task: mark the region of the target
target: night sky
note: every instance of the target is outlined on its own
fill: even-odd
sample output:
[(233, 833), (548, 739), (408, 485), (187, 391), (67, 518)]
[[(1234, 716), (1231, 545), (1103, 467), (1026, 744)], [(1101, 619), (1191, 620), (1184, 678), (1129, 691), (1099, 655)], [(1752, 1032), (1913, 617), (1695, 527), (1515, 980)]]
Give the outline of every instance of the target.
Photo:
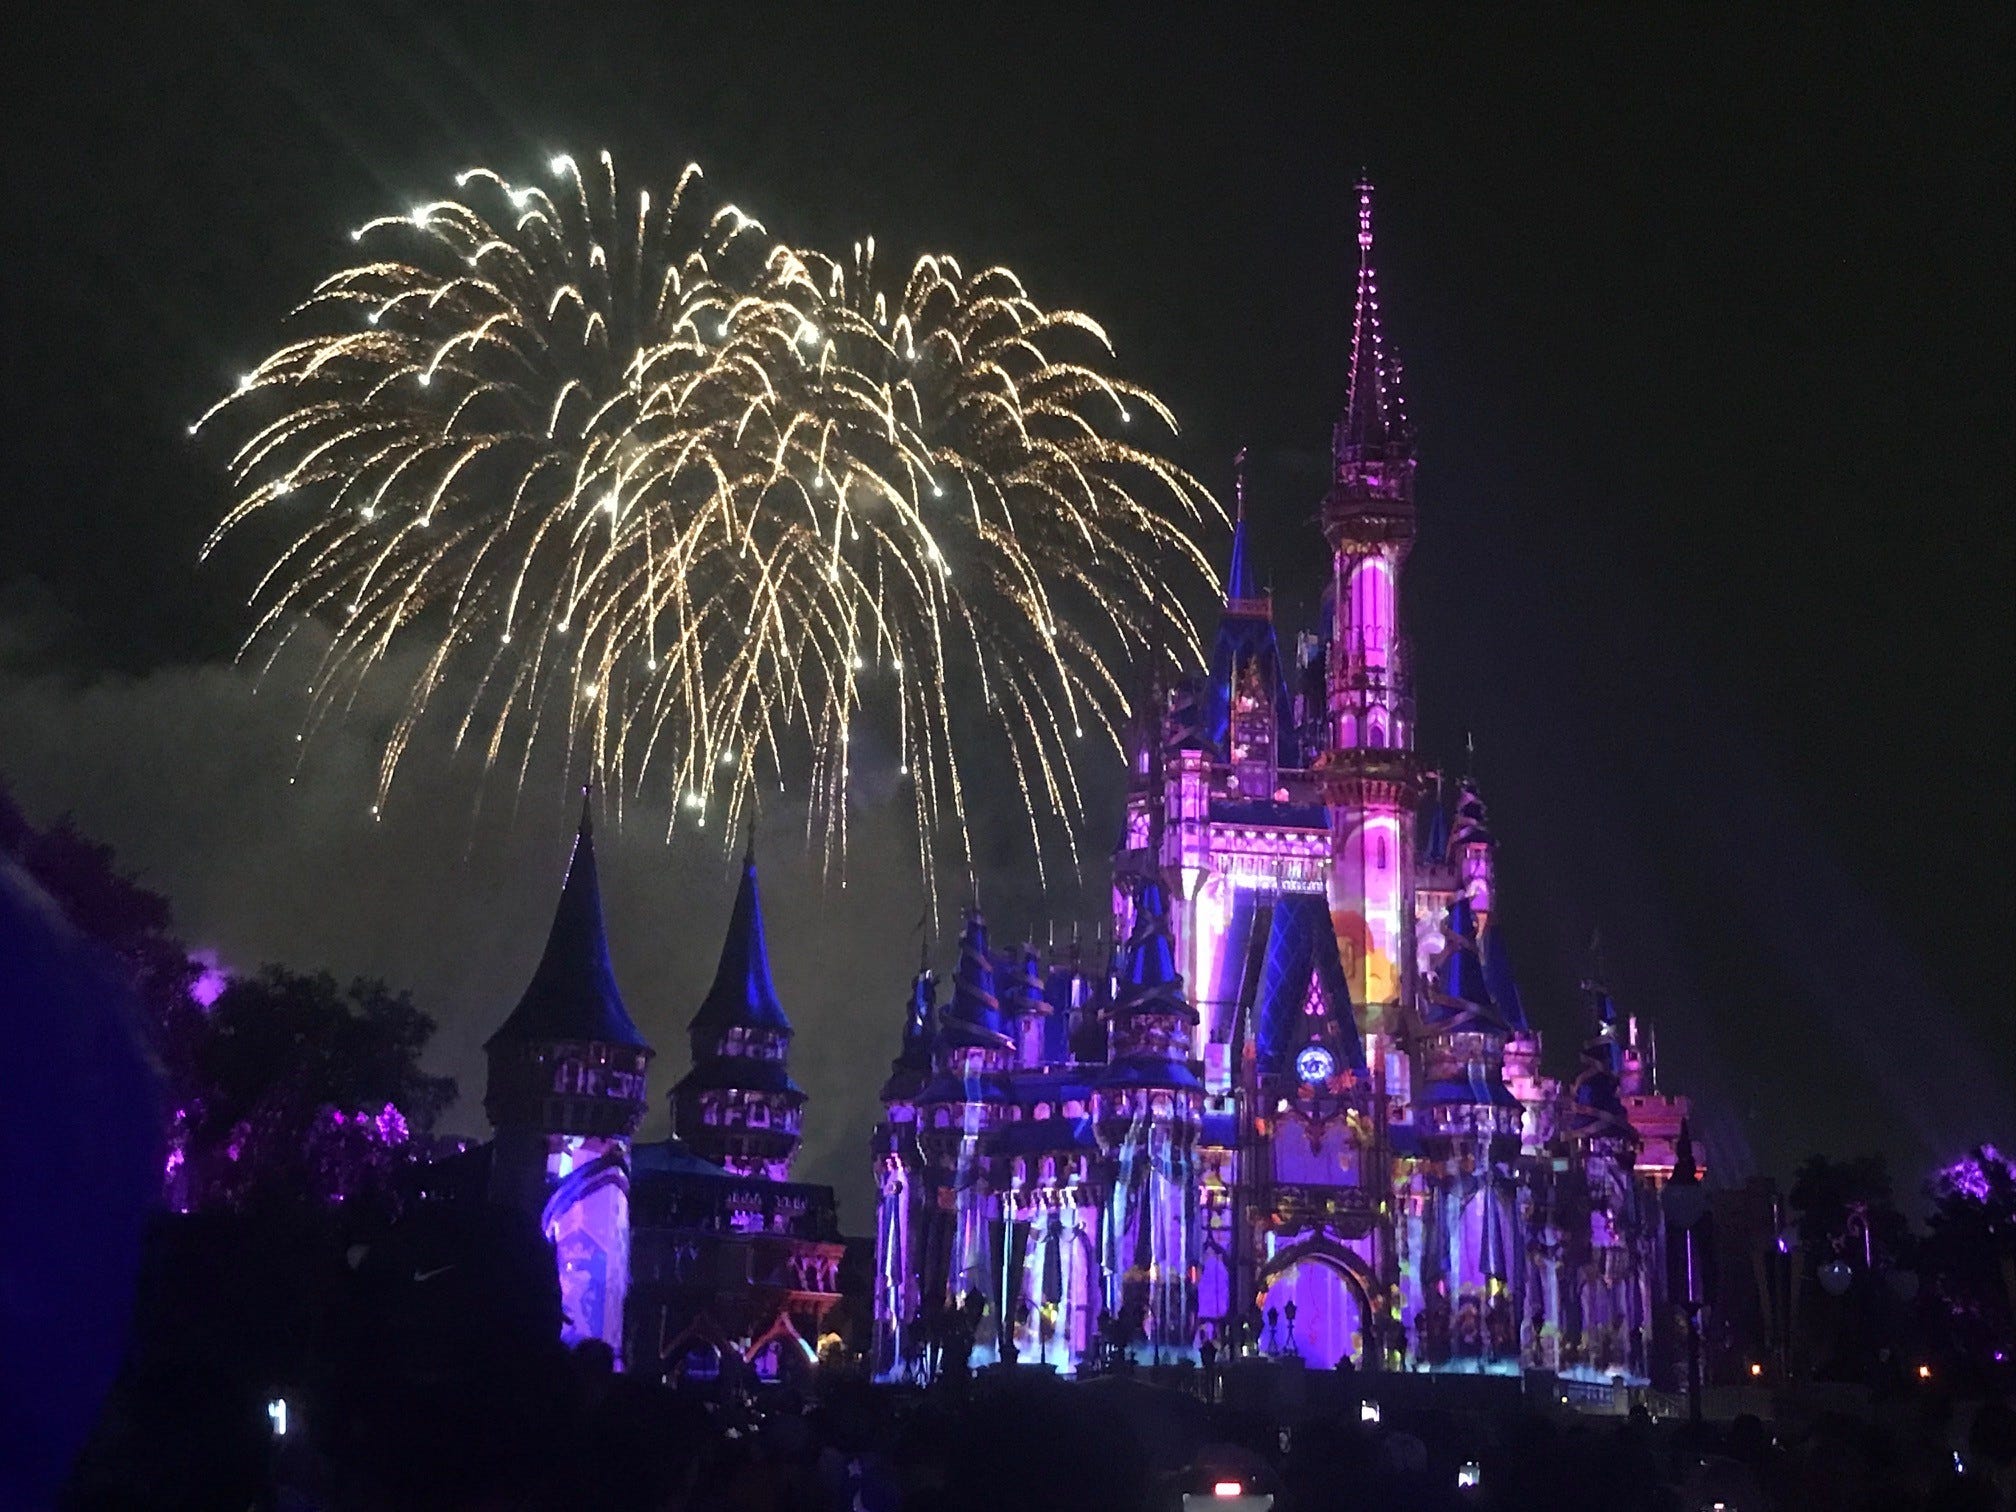
[[(1086, 308), (1185, 424), (1174, 454), (1221, 490), (1236, 446), (1251, 445), (1258, 560), (1289, 613), (1306, 613), (1322, 564), (1313, 518), (1343, 383), (1356, 173), (1377, 178), (1383, 311), (1420, 431), (1420, 539), (1404, 588), (1426, 752), (1457, 769), (1467, 730), (1501, 847), (1501, 908), (1553, 1069), (1571, 1069), (1582, 1029), (1573, 989), (1591, 926), (1601, 925), (1620, 1003), (1657, 1021), (1665, 1086), (1693, 1093), (1722, 1176), (1788, 1172), (1808, 1150), (1886, 1152), (1904, 1187), (1971, 1138), (2016, 1139), (2016, 964), (2012, 964), (2011, 49), (2007, 9), (1864, 12), (1751, 28), (1709, 9), (1547, 29), (1443, 12), (1408, 27), (1215, 25), (1145, 9), (1108, 22), (936, 9), (902, 25), (837, 5), (750, 25), (739, 6), (362, 8), (44, 6), (14, 48), (5, 328), (7, 496), (0, 508), (0, 774), (37, 819), (68, 809), (174, 900), (185, 932), (238, 966), (273, 959), (407, 984), (442, 1023), (437, 1062), (463, 1080), (457, 1127), (480, 1129), (480, 1046), (530, 976), (564, 865), (576, 775), (544, 762), (521, 793), (439, 749), (416, 749), (382, 825), (369, 820), (372, 751), (391, 709), (366, 703), (294, 771), (299, 696), (233, 666), (258, 552), (194, 561), (224, 498), (220, 455), (184, 427), (279, 337), (283, 312), (348, 254), (347, 228), (449, 188), (471, 162), (530, 178), (554, 151), (611, 148), (630, 184), (668, 183), (688, 158), (780, 235), (837, 248), (872, 231), (888, 256), (940, 249), (1016, 267), (1041, 302)], [(848, 1227), (866, 1230), (866, 1132), (898, 1028), (921, 908), (902, 799), (862, 805), (846, 888), (821, 883), (798, 838), (780, 827), (763, 848), (773, 950), (811, 1108), (802, 1177), (838, 1184)], [(654, 1133), (726, 920), (733, 874), (717, 847), (676, 839), (648, 800), (601, 836), (614, 955), (632, 1012), (659, 1048)], [(982, 814), (983, 897), (1003, 939), (1087, 909), (1076, 895), (1043, 909), (1010, 812)], [(1118, 826), (1109, 764), (1085, 828), (1095, 868)]]

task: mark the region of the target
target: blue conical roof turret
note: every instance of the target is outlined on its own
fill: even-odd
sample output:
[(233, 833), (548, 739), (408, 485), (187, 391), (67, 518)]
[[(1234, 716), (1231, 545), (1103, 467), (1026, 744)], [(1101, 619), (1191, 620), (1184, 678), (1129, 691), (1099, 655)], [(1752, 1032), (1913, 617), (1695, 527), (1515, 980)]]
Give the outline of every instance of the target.
[(714, 982), (688, 1027), (690, 1031), (717, 1030), (735, 1027), (757, 1028), (787, 1036), (793, 1031), (777, 997), (768, 959), (752, 835)]
[(914, 1098), (926, 1083), (932, 1066), (931, 1051), (936, 1031), (936, 978), (927, 965), (922, 965), (912, 981), (899, 1055), (891, 1062), (891, 1073), (879, 1095), (884, 1103)]
[(1432, 1023), (1464, 1017), (1495, 1016), (1478, 943), (1475, 916), (1468, 899), (1459, 895), (1450, 906), (1444, 932), (1449, 945), (1440, 972), (1439, 990), (1431, 996), (1424, 1017)]
[(984, 917), (976, 907), (968, 910), (960, 945), (960, 960), (955, 977), (953, 998), (941, 1017), (940, 1038), (951, 1044), (1011, 1048), (1013, 1041), (1002, 1019)]
[(1114, 1016), (1143, 1012), (1174, 1013), (1194, 1021), (1198, 1018), (1185, 995), (1183, 978), (1176, 971), (1165, 890), (1160, 880), (1152, 877), (1141, 883), (1137, 898), (1133, 927), (1121, 960)]
[(520, 1002), (484, 1047), (531, 1043), (596, 1043), (650, 1049), (624, 1007), (610, 960), (601, 905), (588, 796), (584, 795), (582, 814), (565, 881), (543, 955)]

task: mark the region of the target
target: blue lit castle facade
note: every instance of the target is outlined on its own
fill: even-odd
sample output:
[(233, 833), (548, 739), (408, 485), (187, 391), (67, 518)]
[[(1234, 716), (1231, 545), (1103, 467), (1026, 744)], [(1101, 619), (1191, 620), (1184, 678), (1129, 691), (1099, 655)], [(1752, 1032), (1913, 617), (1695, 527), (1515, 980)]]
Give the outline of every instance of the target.
[(1248, 561), (1243, 482), (1224, 607), (1207, 671), (1162, 693), (1134, 739), (1124, 831), (1115, 858), (1110, 951), (996, 950), (978, 913), (968, 915), (948, 1001), (927, 969), (915, 980), (873, 1143), (877, 1182), (874, 1367), (887, 1378), (925, 1370), (939, 1320), (964, 1307), (980, 1317), (976, 1354), (1080, 1369), (1106, 1339), (1145, 1356), (1192, 1356), (1207, 1338), (1224, 1354), (1296, 1354), (1312, 1365), (1508, 1373), (1526, 1367), (1643, 1381), (1671, 1348), (1656, 1191), (1671, 1169), (1685, 1101), (1658, 1094), (1649, 1036), (1618, 1014), (1595, 966), (1582, 992), (1589, 1039), (1573, 1078), (1545, 1076), (1496, 905), (1496, 841), (1475, 782), (1463, 780), (1452, 804), (1415, 746), (1414, 687), (1399, 592), (1415, 529), (1415, 449), (1379, 324), (1369, 186), (1360, 186), (1359, 271), (1348, 390), (1320, 520), (1333, 572), (1319, 627), (1286, 659)]

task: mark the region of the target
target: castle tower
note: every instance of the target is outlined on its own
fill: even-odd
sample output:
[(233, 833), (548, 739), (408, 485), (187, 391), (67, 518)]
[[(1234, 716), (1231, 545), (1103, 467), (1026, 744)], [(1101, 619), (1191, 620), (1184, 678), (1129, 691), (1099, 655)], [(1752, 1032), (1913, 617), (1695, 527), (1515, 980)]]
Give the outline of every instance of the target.
[(932, 1051), (933, 1075), (916, 1100), (918, 1138), (935, 1195), (922, 1257), (922, 1308), (959, 1305), (969, 1293), (979, 1292), (993, 1305), (1000, 1300), (1000, 1258), (995, 1252), (994, 1229), (999, 1210), (993, 1143), (998, 1129), (1007, 1122), (1007, 1075), (1016, 1061), (1016, 1042), (1000, 1010), (985, 920), (977, 908), (967, 910), (952, 998), (941, 1013)]
[(688, 1027), (694, 1065), (671, 1092), (675, 1131), (692, 1152), (736, 1174), (786, 1182), (799, 1144), (804, 1094), (791, 1079), (786, 1063), (793, 1030), (778, 1000), (769, 966), (752, 837), (714, 982)]
[(1515, 1028), (1490, 992), (1486, 955), (1468, 899), (1458, 894), (1442, 931), (1445, 947), (1432, 985), (1419, 1004), (1414, 1118), (1425, 1160), (1422, 1176), (1428, 1196), (1418, 1251), (1425, 1326), (1420, 1349), (1433, 1364), (1451, 1361), (1470, 1368), (1517, 1368), (1520, 1318), (1514, 1300), (1523, 1288), (1525, 1251), (1516, 1193), (1516, 1166), (1523, 1144), (1524, 1107), (1504, 1079), (1506, 1048)]
[(885, 1111), (870, 1140), (877, 1178), (876, 1260), (873, 1370), (885, 1379), (905, 1367), (924, 1341), (915, 1335), (922, 1296), (919, 1278), (931, 1193), (918, 1136), (918, 1101), (932, 1075), (936, 1012), (936, 980), (927, 965), (919, 965), (907, 1003), (900, 1050), (879, 1095)]
[(1050, 1036), (1047, 1021), (1054, 1015), (1041, 958), (1035, 943), (1029, 942), (1022, 947), (1019, 972), (1012, 991), (1014, 1030), (1017, 1043), (1017, 1065), (1024, 1069), (1034, 1069), (1042, 1065), (1046, 1057)]
[[(1333, 482), (1320, 514), (1332, 558), (1334, 605), (1327, 681), (1330, 749), (1311, 764), (1323, 768), (1333, 834), (1331, 905), (1353, 1001), (1364, 1006), (1367, 1031), (1388, 1036), (1398, 1027), (1397, 1012), (1410, 999), (1414, 810), (1423, 792), (1422, 773), (1414, 754), (1414, 711), (1407, 643), (1399, 629), (1399, 577), (1415, 536), (1414, 451), (1394, 361), (1384, 347), (1373, 258), (1372, 186), (1362, 180), (1358, 187), (1360, 252), (1346, 403), (1333, 437)], [(1383, 1046), (1368, 1045), (1376, 1069)]]
[(1270, 599), (1257, 588), (1250, 560), (1246, 506), (1245, 452), (1242, 448), (1235, 462), (1235, 522), (1224, 604), (1212, 652), (1207, 693), (1206, 733), (1218, 757), (1231, 767), (1232, 791), (1242, 798), (1269, 798), (1276, 789), (1278, 769), (1295, 761), (1289, 685), (1281, 664)]
[(1142, 879), (1113, 999), (1107, 1008), (1109, 1060), (1092, 1082), (1093, 1131), (1112, 1172), (1103, 1243), (1109, 1310), (1121, 1318), (1139, 1317), (1152, 1346), (1164, 1357), (1194, 1348), (1197, 1320), (1195, 1148), (1202, 1114), (1203, 1087), (1191, 1067), (1191, 1034), (1198, 1021), (1176, 968), (1166, 895), (1158, 878)]
[(625, 1300), (628, 1293), (630, 1140), (646, 1108), (646, 1066), (653, 1052), (626, 1012), (611, 965), (602, 915), (589, 809), (585, 798), (579, 830), (544, 953), (520, 1003), (485, 1045), (488, 1067), (484, 1109), (495, 1130), (490, 1178), (490, 1199), (535, 1215), (557, 1255), (567, 1343), (600, 1338), (621, 1356)]
[(1641, 1142), (1619, 1093), (1625, 1065), (1622, 1025), (1605, 981), (1599, 950), (1592, 944), (1592, 960), (1581, 989), (1591, 1026), (1565, 1112), (1565, 1133), (1577, 1180), (1558, 1217), (1563, 1227), (1574, 1236), (1583, 1262), (1558, 1280), (1563, 1336), (1572, 1355), (1599, 1372), (1627, 1371), (1642, 1378), (1647, 1371), (1647, 1347), (1653, 1326), (1652, 1293), (1657, 1209), (1634, 1174)]

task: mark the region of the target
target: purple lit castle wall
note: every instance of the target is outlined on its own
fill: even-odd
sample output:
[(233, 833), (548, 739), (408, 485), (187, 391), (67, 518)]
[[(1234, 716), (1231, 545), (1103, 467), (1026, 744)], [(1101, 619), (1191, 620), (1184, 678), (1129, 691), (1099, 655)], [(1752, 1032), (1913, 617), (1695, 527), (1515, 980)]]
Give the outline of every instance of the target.
[(1527, 1021), (1497, 903), (1496, 842), (1478, 786), (1466, 777), (1451, 803), (1415, 747), (1414, 683), (1402, 618), (1403, 570), (1415, 535), (1414, 444), (1379, 316), (1370, 186), (1360, 186), (1358, 282), (1347, 396), (1320, 518), (1333, 576), (1319, 623), (1286, 662), (1249, 558), (1242, 453), (1226, 600), (1207, 669), (1170, 689), (1136, 734), (1112, 895), (1115, 945), (1108, 958), (991, 952), (983, 920), (968, 918), (952, 1000), (941, 1009), (929, 970), (917, 977), (877, 1131), (876, 1369), (891, 1378), (921, 1371), (939, 1320), (978, 1298), (977, 1360), (1012, 1354), (1072, 1370), (1085, 1360), (1104, 1311), (1143, 1355), (1187, 1355), (1208, 1337), (1224, 1352), (1297, 1353), (1312, 1364), (1508, 1373), (1525, 1366), (1645, 1379), (1663, 1336), (1657, 1202), (1686, 1102), (1658, 1093), (1650, 1029), (1619, 1018), (1595, 968), (1584, 993), (1591, 1036), (1572, 1080), (1545, 1074), (1541, 1037)]

